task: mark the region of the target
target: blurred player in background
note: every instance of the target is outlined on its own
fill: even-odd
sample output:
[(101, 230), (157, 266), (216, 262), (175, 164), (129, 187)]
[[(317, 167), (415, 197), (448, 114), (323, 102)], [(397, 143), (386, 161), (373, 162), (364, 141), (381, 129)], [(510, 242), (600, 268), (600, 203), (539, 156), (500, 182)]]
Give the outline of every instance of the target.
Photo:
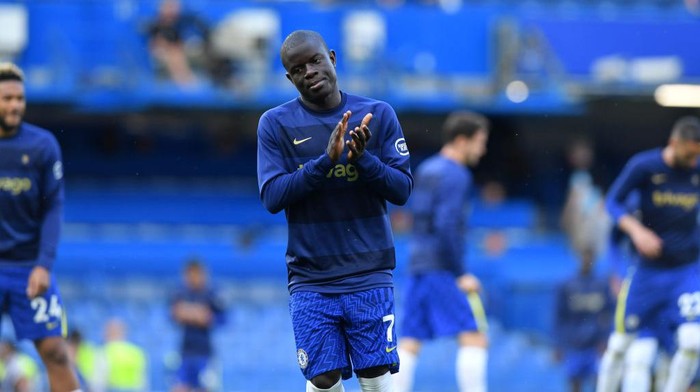
[(119, 392), (150, 392), (148, 376), (148, 358), (144, 349), (130, 341), (127, 336), (128, 330), (126, 323), (121, 318), (113, 317), (106, 322), (104, 328), (104, 338), (105, 342), (101, 350), (95, 377), (95, 387), (96, 391)]
[(412, 190), (413, 180), (410, 170), (409, 153), (398, 119), (393, 109), (384, 102), (340, 92), (337, 84), (335, 51), (329, 50), (323, 38), (317, 32), (301, 30), (291, 33), (282, 44), (281, 57), (288, 78), (300, 93), (300, 97), (265, 112), (258, 124), (258, 183), (263, 204), (273, 214), (285, 209), (289, 232), (286, 256), (290, 297), (289, 303), (297, 349), (298, 364), (307, 380), (306, 391), (344, 391), (341, 379), (350, 378), (354, 369), (363, 391), (393, 391), (391, 374), (398, 370), (394, 322), (393, 275), (395, 252), (386, 202), (401, 205), (405, 204)]
[(456, 337), (459, 345), (456, 363), (456, 373), (460, 391), (481, 392), (487, 389), (486, 376), (487, 354), (486, 317), (479, 297), (480, 281), (473, 275), (468, 273), (464, 261), (465, 238), (467, 226), (466, 211), (469, 198), (474, 193), (472, 175), (468, 167), (476, 165), (485, 153), (490, 123), (483, 116), (473, 113), (458, 111), (449, 115), (443, 126), (443, 145), (439, 152), (422, 163), (417, 170), (415, 181), (415, 190), (411, 203), (413, 226), (409, 269), (410, 275), (405, 292), (405, 304), (401, 324), (402, 332), (398, 350), (402, 365), (401, 371), (395, 376), (398, 392), (408, 392), (412, 389), (417, 358), (423, 341), (441, 337)]
[(177, 374), (177, 380), (172, 392), (205, 391), (206, 387), (202, 381), (204, 373), (210, 363), (213, 352), (211, 337), (212, 328), (224, 322), (224, 305), (218, 294), (208, 283), (208, 277), (204, 266), (199, 260), (193, 260), (186, 263), (183, 274), (184, 286), (175, 293), (171, 302), (171, 314), (174, 320), (182, 327), (181, 356), (181, 364)]
[(41, 390), (41, 383), (39, 369), (35, 361), (28, 355), (20, 351), (12, 341), (0, 341), (0, 391), (15, 392), (31, 392)]
[[(652, 330), (664, 334), (664, 328), (670, 328), (675, 333), (677, 348), (673, 357), (664, 391), (679, 392), (687, 390), (696, 372), (700, 350), (700, 274), (698, 260), (700, 245), (700, 232), (697, 221), (700, 192), (700, 170), (696, 164), (700, 153), (700, 120), (694, 117), (683, 117), (674, 123), (667, 146), (642, 152), (631, 158), (610, 189), (607, 198), (607, 208), (613, 220), (630, 238), (636, 249), (638, 261), (636, 269), (621, 288), (615, 319), (615, 331), (609, 339), (607, 349), (602, 361), (597, 386), (598, 392), (614, 391), (619, 382), (625, 353), (639, 331)], [(641, 219), (631, 215), (624, 204), (629, 194), (635, 191), (639, 191)]]
[(614, 303), (614, 299), (610, 290), (608, 279), (596, 277), (593, 267), (596, 258), (595, 245), (591, 244), (587, 249), (583, 249), (578, 253), (579, 268), (576, 275), (562, 283), (557, 292), (556, 302), (555, 325), (556, 353), (557, 359), (563, 361), (569, 381), (569, 391), (574, 392), (582, 392), (588, 383), (594, 383), (596, 378), (599, 359), (604, 349), (612, 318)]
[(79, 383), (69, 360), (67, 344), (64, 339), (66, 325), (61, 298), (51, 272), (55, 260), (62, 218), (63, 194), (63, 173), (60, 148), (54, 136), (47, 131), (22, 121), (26, 106), (23, 73), (16, 65), (3, 62), (0, 66), (0, 307), (12, 319), (17, 339), (29, 339), (33, 341), (46, 368), (52, 391), (65, 392), (79, 390)]

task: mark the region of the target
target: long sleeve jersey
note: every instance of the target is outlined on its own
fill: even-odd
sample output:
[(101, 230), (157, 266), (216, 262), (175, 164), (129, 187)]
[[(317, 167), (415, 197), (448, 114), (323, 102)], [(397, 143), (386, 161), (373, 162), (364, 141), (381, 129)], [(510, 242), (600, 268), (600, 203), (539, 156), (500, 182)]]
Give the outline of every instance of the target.
[(413, 217), (413, 227), (410, 248), (410, 272), (415, 274), (427, 271), (442, 270), (451, 271), (456, 277), (466, 272), (464, 256), (465, 238), (467, 227), (467, 210), (472, 184), (472, 175), (467, 167), (437, 154), (423, 162), (417, 170), (415, 178), (415, 188), (410, 204)]
[(24, 122), (15, 134), (9, 137), (0, 138), (0, 265), (23, 266), (41, 265), (50, 270), (55, 260), (62, 218), (63, 198), (63, 172), (60, 148), (55, 138), (50, 132)]
[[(288, 225), (288, 242), (286, 257), (290, 293), (297, 289), (329, 293), (344, 293), (379, 287), (392, 287), (392, 271), (395, 266), (395, 251), (386, 202), (400, 205), (405, 204), (412, 190), (413, 180), (410, 169), (409, 152), (396, 114), (387, 103), (363, 97), (342, 93), (341, 103), (337, 108), (323, 112), (314, 111), (304, 105), (298, 98), (265, 112), (259, 120), (257, 161), (259, 190), (263, 204), (272, 214), (284, 210)], [(345, 140), (350, 140), (349, 131), (360, 125), (362, 118), (368, 113), (374, 114), (369, 126), (372, 133), (362, 156), (354, 162), (347, 162), (347, 147), (338, 162), (333, 162), (325, 152), (330, 135), (346, 110), (352, 111)]]
[(669, 167), (662, 159), (662, 149), (658, 148), (639, 153), (632, 157), (610, 188), (606, 202), (608, 211), (612, 217), (614, 222), (618, 222), (621, 216), (628, 213), (625, 203), (627, 196), (634, 190), (639, 190), (639, 211), (642, 223), (658, 235), (663, 242), (662, 253), (658, 259), (648, 259), (641, 255), (637, 255), (641, 265), (660, 267), (673, 267), (697, 261), (700, 248), (700, 232), (698, 228), (698, 200), (700, 196), (700, 171), (697, 167), (690, 169)]
[(579, 349), (594, 348), (604, 344), (608, 335), (614, 307), (614, 300), (610, 292), (609, 286), (606, 280), (587, 275), (578, 275), (563, 283), (558, 289), (556, 299), (555, 334), (557, 346), (563, 349)]

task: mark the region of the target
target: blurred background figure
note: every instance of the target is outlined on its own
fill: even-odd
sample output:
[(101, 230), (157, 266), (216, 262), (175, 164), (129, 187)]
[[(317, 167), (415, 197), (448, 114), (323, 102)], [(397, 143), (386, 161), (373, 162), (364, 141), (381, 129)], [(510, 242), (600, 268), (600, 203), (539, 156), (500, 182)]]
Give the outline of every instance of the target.
[(605, 209), (604, 198), (602, 190), (596, 182), (592, 172), (594, 161), (594, 150), (590, 141), (583, 139), (577, 139), (570, 144), (567, 149), (567, 160), (571, 168), (566, 199), (561, 218), (561, 224), (573, 247), (579, 254), (593, 252), (594, 256), (602, 254), (607, 244), (607, 234), (611, 227), (610, 219)]
[(152, 57), (156, 60), (157, 69), (162, 72), (163, 76), (181, 86), (191, 86), (197, 82), (197, 77), (194, 71), (195, 67), (207, 69), (208, 65), (209, 47), (209, 27), (203, 20), (193, 14), (183, 13), (181, 0), (163, 0), (160, 4), (158, 14), (148, 27), (149, 46)]
[(82, 332), (78, 329), (73, 328), (68, 334), (67, 340), (68, 344), (70, 358), (76, 368), (76, 372), (82, 388), (83, 392), (89, 392), (93, 390), (93, 385), (95, 382), (95, 371), (98, 360), (98, 348), (93, 344), (84, 340)]
[(398, 392), (412, 392), (419, 354), (425, 341), (447, 337), (456, 339), (458, 350), (455, 365), (456, 378), (460, 392), (483, 392), (487, 390), (487, 363), (488, 353), (487, 322), (480, 296), (481, 282), (466, 266), (464, 252), (468, 217), (466, 211), (475, 192), (472, 173), (469, 167), (476, 166), (486, 152), (490, 123), (483, 115), (465, 111), (455, 111), (446, 118), (442, 130), (443, 145), (439, 152), (429, 158), (416, 170), (413, 196), (410, 204), (413, 217), (413, 226), (408, 281), (404, 296), (405, 303), (400, 323), (398, 348), (402, 369), (393, 376)]
[(33, 358), (19, 350), (13, 341), (3, 340), (0, 343), (0, 391), (7, 392), (33, 392), (41, 390), (42, 386), (41, 379), (41, 375), (38, 364)]
[(604, 349), (612, 319), (614, 307), (614, 299), (611, 294), (607, 279), (595, 275), (594, 267), (596, 255), (593, 246), (577, 251), (578, 259), (578, 270), (575, 276), (561, 283), (556, 295), (555, 340), (555, 353), (557, 361), (564, 364), (569, 382), (569, 391), (576, 392), (591, 390), (595, 383), (598, 364)]
[(110, 318), (104, 326), (104, 343), (100, 351), (100, 357), (97, 362), (95, 391), (118, 392), (149, 392), (148, 373), (148, 358), (143, 349), (127, 339), (127, 327), (121, 318)]
[(216, 376), (212, 361), (215, 353), (212, 343), (212, 330), (225, 322), (225, 306), (218, 293), (208, 282), (208, 275), (203, 264), (198, 260), (194, 259), (187, 262), (184, 267), (183, 274), (183, 286), (174, 293), (171, 302), (171, 315), (181, 329), (180, 362), (176, 383), (172, 388), (173, 392), (207, 391), (209, 385), (220, 384), (219, 380), (211, 380)]

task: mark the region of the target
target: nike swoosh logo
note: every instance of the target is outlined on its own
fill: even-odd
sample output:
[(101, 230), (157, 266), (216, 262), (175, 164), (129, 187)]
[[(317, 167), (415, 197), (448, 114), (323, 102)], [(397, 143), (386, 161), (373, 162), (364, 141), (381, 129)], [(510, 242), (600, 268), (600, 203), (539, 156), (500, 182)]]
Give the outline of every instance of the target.
[(307, 141), (311, 139), (313, 137), (307, 137), (307, 138), (299, 140), (296, 139), (296, 137), (293, 141), (294, 145), (298, 145)]
[(394, 347), (386, 347), (386, 353), (389, 353), (393, 351), (398, 347), (396, 346), (392, 346)]

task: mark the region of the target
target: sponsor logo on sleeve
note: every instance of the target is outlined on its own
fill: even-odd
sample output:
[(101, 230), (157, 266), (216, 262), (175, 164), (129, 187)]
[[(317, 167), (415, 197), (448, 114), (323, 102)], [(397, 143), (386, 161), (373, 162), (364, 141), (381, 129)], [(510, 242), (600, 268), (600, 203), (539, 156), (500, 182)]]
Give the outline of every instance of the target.
[(408, 156), (409, 152), (408, 147), (404, 138), (400, 138), (395, 141), (395, 148), (399, 155), (404, 156)]

